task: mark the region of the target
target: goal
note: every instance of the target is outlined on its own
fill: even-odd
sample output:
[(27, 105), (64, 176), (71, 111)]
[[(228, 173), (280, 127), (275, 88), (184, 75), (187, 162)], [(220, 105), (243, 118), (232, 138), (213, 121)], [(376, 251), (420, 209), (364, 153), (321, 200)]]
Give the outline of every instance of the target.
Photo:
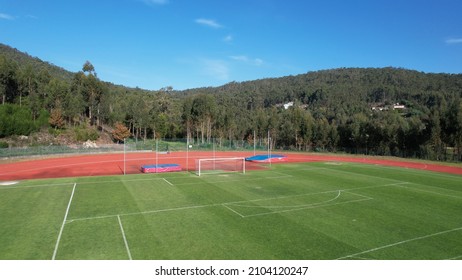
[(245, 174), (245, 158), (238, 157), (234, 158), (212, 158), (196, 159), (196, 166), (195, 170), (197, 175), (200, 176), (206, 174), (213, 174), (233, 172)]

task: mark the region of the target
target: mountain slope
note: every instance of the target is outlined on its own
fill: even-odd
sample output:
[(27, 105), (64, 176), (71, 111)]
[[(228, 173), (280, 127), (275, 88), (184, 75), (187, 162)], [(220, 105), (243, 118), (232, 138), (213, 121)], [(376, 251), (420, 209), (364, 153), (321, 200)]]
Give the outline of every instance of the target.
[(68, 81), (72, 79), (74, 73), (66, 70), (63, 68), (54, 65), (48, 62), (43, 61), (37, 57), (33, 57), (28, 54), (6, 45), (0, 43), (0, 55), (3, 55), (11, 60), (16, 62), (19, 66), (31, 65), (35, 72), (39, 72), (44, 69), (47, 70), (50, 75), (54, 77)]

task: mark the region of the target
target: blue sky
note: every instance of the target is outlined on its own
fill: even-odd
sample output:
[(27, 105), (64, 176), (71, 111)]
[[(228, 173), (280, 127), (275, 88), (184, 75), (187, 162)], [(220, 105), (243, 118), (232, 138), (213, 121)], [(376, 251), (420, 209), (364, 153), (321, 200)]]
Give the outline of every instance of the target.
[(180, 89), (221, 85), (233, 81), (241, 81), (300, 74), (312, 71), (343, 67), (399, 67), (426, 72), (462, 73), (462, 0), (372, 0), (368, 1), (352, 0), (296, 0), (121, 0), (0, 0), (0, 42), (11, 46), (74, 72), (80, 70), (87, 59), (93, 64), (100, 79), (118, 84), (154, 90), (169, 86)]

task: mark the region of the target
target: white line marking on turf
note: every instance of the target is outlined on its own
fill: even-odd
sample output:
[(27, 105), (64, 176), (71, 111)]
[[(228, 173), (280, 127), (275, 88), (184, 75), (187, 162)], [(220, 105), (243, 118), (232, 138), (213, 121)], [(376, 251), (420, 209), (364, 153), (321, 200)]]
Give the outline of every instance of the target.
[(68, 222), (80, 221), (98, 219), (111, 218), (119, 216), (131, 216), (135, 215), (152, 214), (166, 212), (177, 211), (195, 209), (210, 207), (214, 207), (222, 205), (220, 202), (216, 204), (200, 205), (174, 208), (162, 209), (155, 210), (139, 212), (125, 213), (109, 215), (101, 216), (78, 218), (71, 220)]
[(461, 255), (459, 256), (458, 256), (448, 259), (449, 260), (455, 260), (462, 259), (462, 255)]
[(15, 185), (19, 183), (18, 181), (0, 181), (0, 186), (8, 186)]
[(61, 237), (63, 232), (64, 227), (66, 223), (67, 218), (71, 204), (74, 194), (77, 183), (74, 183), (74, 185), (72, 191), (67, 208), (65, 214), (61, 228), (59, 232), (58, 237), (54, 250), (52, 258), (52, 260), (55, 260)]
[[(407, 168), (396, 166), (390, 166), (380, 165), (379, 168), (384, 168), (391, 169), (395, 171), (399, 171), (409, 173), (414, 173), (419, 175), (420, 176), (427, 176), (432, 177), (434, 176), (439, 177), (443, 177), (446, 179), (451, 179), (460, 180), (461, 175), (449, 173), (444, 173), (422, 169)], [(351, 162), (350, 165), (355, 166), (361, 166), (365, 168), (372, 168), (376, 169), (378, 165), (371, 165), (360, 163), (355, 163)]]
[[(290, 178), (294, 176), (289, 175), (285, 175), (283, 176), (277, 176), (265, 177), (253, 178), (234, 180), (223, 180), (211, 181), (208, 183), (214, 183), (212, 184), (221, 183), (240, 182), (246, 182), (260, 180), (275, 179), (279, 179)], [(197, 182), (180, 183), (174, 184), (178, 186), (188, 185), (192, 185), (203, 184), (203, 181), (199, 181)]]
[(244, 216), (238, 212), (233, 209), (229, 207), (225, 204), (223, 204), (221, 205), (234, 213), (238, 215), (242, 218), (245, 218), (245, 216)]
[(352, 174), (356, 176), (359, 176), (372, 178), (376, 179), (393, 181), (398, 182), (402, 182), (402, 181), (394, 179), (378, 176), (371, 175), (367, 174), (363, 174), (358, 172), (349, 171), (332, 168), (321, 167), (317, 169), (320, 169), (327, 170), (340, 173)]
[[(329, 191), (313, 193), (295, 195), (287, 196), (282, 196), (270, 198), (266, 198), (250, 200), (244, 200), (219, 203), (203, 205), (197, 205), (181, 207), (174, 208), (160, 209), (148, 211), (127, 213), (121, 213), (118, 215), (123, 216), (135, 215), (152, 214), (165, 212), (187, 210), (200, 208), (221, 206), (224, 204), (230, 205), (238, 203), (253, 202), (267, 200), (278, 199), (310, 195), (328, 193), (336, 192), (340, 191), (344, 192), (348, 192), (351, 194), (363, 197), (365, 198), (357, 201), (360, 201), (370, 200), (374, 198), (350, 192), (353, 190), (357, 190), (384, 187), (402, 185), (400, 184), (406, 184), (406, 182), (402, 182), (404, 183), (399, 183), (379, 185), (365, 187), (361, 187), (348, 189), (340, 189)], [(119, 214), (114, 214), (110, 215), (99, 216), (76, 218), (68, 221), (69, 223), (75, 221), (82, 221), (87, 220), (109, 218), (115, 217)], [(295, 209), (291, 209), (291, 211), (298, 210), (302, 210), (305, 208), (299, 208)], [(345, 203), (356, 202), (356, 201), (350, 201)], [(276, 212), (272, 212), (267, 214), (277, 213)], [(331, 206), (336, 204), (330, 204)]]
[(416, 188), (405, 186), (399, 186), (405, 189), (413, 190), (413, 191), (417, 192), (421, 192), (435, 194), (440, 196), (444, 196), (453, 198), (462, 199), (462, 197), (461, 196), (457, 196), (446, 194), (439, 193), (437, 192), (424, 190)]
[[(280, 208), (296, 208), (314, 206), (316, 205), (328, 203), (338, 199), (343, 191), (339, 190), (337, 194), (334, 198), (328, 199), (329, 200), (314, 203), (298, 205), (251, 205), (232, 203), (228, 203), (228, 204), (239, 207), (250, 208)], [(306, 196), (319, 194), (321, 193), (314, 193), (312, 194), (307, 194)], [(300, 195), (295, 196), (300, 198)], [(267, 199), (270, 200), (277, 200), (275, 199)], [(284, 200), (285, 197), (280, 198)], [(324, 192), (327, 193), (332, 193), (330, 192)], [(333, 191), (331, 192), (335, 192), (337, 191)], [(247, 201), (250, 202), (252, 201)]]
[(72, 185), (72, 183), (58, 183), (56, 184), (51, 184), (35, 185), (31, 185), (27, 186), (19, 185), (11, 186), (1, 187), (0, 190), (11, 189), (20, 189), (44, 187), (64, 186)]
[(162, 178), (165, 182), (171, 186), (175, 186), (173, 184), (166, 179), (164, 178)]
[(310, 209), (314, 209), (318, 208), (334, 206), (339, 205), (352, 203), (365, 201), (372, 200), (370, 199), (365, 198), (363, 199), (353, 200), (344, 202), (334, 203), (332, 204), (316, 205), (305, 207), (276, 211), (267, 212), (249, 215), (245, 215), (244, 218), (261, 216), (282, 213), (298, 211)]
[(123, 226), (121, 220), (120, 215), (117, 215), (118, 220), (119, 224), (122, 234), (125, 245), (129, 259), (130, 260), (132, 260), (132, 258), (128, 243), (126, 237)]
[(458, 227), (460, 228), (456, 228), (431, 234), (410, 239), (405, 240), (398, 242), (382, 246), (371, 249), (357, 253), (338, 258), (337, 260), (345, 259), (349, 258), (356, 257), (363, 254), (369, 253), (380, 250), (410, 242), (425, 239), (427, 238), (445, 234), (453, 232), (462, 230), (462, 227)]

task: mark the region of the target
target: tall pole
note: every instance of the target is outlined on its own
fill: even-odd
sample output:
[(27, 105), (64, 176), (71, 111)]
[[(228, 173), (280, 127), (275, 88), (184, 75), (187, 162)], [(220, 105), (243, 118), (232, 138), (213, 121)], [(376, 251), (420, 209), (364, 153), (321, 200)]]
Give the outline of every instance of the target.
[(253, 133), (254, 131), (253, 135), (254, 133), (254, 157), (256, 154), (256, 132), (254, 129)]
[(186, 169), (188, 173), (189, 171), (189, 136), (187, 136), (187, 141), (186, 145), (187, 143), (186, 147), (187, 149), (186, 158)]
[(271, 145), (270, 130), (268, 130), (268, 155), (270, 166), (271, 169), (272, 160), (271, 157)]
[(126, 143), (125, 145), (126, 141), (126, 138), (124, 138), (124, 156), (123, 171), (125, 176), (126, 172), (126, 145), (125, 147)]
[(155, 155), (156, 153), (155, 157), (156, 155), (156, 174), (158, 171), (158, 139), (156, 139), (156, 150)]
[[(215, 142), (213, 138), (212, 139), (213, 155), (214, 160), (216, 157), (215, 148)], [(217, 169), (216, 168), (216, 164), (215, 161), (213, 161), (213, 170)]]

